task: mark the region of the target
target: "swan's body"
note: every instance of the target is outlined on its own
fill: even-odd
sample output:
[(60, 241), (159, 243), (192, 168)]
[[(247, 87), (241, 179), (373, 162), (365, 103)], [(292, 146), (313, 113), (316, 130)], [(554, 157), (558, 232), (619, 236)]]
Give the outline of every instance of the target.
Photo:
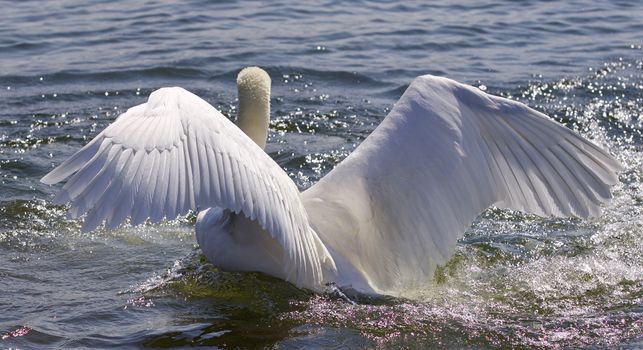
[(197, 241), (210, 262), (226, 270), (260, 271), (317, 291), (330, 282), (368, 293), (398, 294), (410, 285), (430, 279), (437, 266), (449, 260), (462, 233), (480, 213), (491, 205), (543, 215), (587, 217), (600, 214), (600, 203), (610, 198), (610, 187), (618, 182), (616, 171), (621, 167), (610, 155), (573, 132), (521, 103), (490, 95), (454, 81), (426, 75), (416, 78), (379, 127), (348, 157), (310, 189), (300, 193), (284, 171), (263, 151), (268, 128), (270, 83), (268, 75), (258, 68), (248, 68), (239, 73), (239, 129), (200, 97), (180, 88), (163, 88), (152, 93), (147, 103), (131, 108), (81, 150), (42, 179), (46, 183), (56, 183), (73, 174), (54, 201), (60, 203), (70, 202), (72, 218), (88, 212), (83, 229), (91, 230), (105, 220), (108, 228), (116, 227), (129, 215), (134, 226), (148, 218), (155, 222), (201, 208), (196, 225)]

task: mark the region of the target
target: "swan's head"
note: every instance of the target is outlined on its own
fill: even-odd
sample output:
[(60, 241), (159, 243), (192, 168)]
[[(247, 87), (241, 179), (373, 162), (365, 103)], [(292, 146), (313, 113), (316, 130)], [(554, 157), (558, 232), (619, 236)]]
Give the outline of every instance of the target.
[(264, 149), (267, 137), (270, 109), (270, 98), (271, 80), (268, 74), (260, 68), (256, 67), (246, 67), (238, 74), (237, 81), (239, 104), (239, 111), (237, 123), (240, 129), (262, 148)]

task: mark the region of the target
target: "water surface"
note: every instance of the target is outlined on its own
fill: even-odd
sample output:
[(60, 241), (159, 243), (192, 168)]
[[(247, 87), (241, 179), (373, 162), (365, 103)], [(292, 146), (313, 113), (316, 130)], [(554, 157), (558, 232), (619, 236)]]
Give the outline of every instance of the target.
[[(643, 8), (639, 1), (497, 2), (486, 0), (456, 5), (448, 1), (352, 2), (329, 1), (316, 3), (245, 1), (91, 1), (1, 2), (0, 22), (0, 311), (0, 348), (140, 348), (210, 346), (222, 347), (327, 348), (401, 347), (416, 348), (491, 348), (620, 347), (634, 349), (643, 347), (643, 160), (643, 57), (641, 47)], [(413, 299), (342, 297), (334, 294), (316, 295), (265, 275), (223, 273), (207, 263), (194, 243), (193, 217), (162, 224), (80, 234), (80, 222), (65, 220), (65, 208), (49, 204), (59, 186), (44, 186), (38, 181), (45, 173), (81, 147), (126, 109), (142, 102), (158, 87), (178, 85), (193, 91), (232, 118), (236, 113), (235, 74), (247, 65), (262, 65), (273, 77), (272, 119), (268, 151), (303, 190), (329, 171), (374, 129), (415, 76), (428, 73), (454, 78), (493, 93), (519, 100), (549, 115), (609, 150), (626, 166), (602, 217), (593, 220), (549, 219), (493, 209), (484, 212), (459, 243), (455, 256)]]

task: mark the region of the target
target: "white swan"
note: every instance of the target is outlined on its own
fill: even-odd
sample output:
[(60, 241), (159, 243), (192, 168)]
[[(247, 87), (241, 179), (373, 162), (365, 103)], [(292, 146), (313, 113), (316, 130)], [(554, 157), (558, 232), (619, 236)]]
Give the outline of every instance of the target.
[(105, 219), (107, 228), (114, 228), (130, 215), (133, 226), (149, 218), (154, 222), (202, 208), (196, 223), (197, 241), (210, 262), (225, 270), (260, 271), (317, 291), (330, 282), (362, 292), (397, 295), (409, 286), (432, 278), (436, 266), (449, 260), (462, 233), (482, 211), (492, 205), (542, 215), (587, 217), (599, 215), (599, 204), (611, 197), (610, 187), (618, 182), (616, 173), (621, 167), (610, 155), (572, 131), (520, 103), (492, 95), (448, 79), (427, 75), (416, 78), (380, 125), (350, 156), (312, 187), (301, 193), (285, 172), (262, 150), (266, 141), (269, 118), (270, 77), (263, 70), (253, 67), (242, 70), (238, 77), (239, 105), (238, 128), (207, 102), (180, 87), (162, 88), (152, 93), (147, 103), (130, 108), (83, 148), (44, 177), (41, 182), (51, 185), (71, 176), (53, 202), (70, 204), (69, 214), (73, 219), (87, 213), (83, 230), (93, 230)]

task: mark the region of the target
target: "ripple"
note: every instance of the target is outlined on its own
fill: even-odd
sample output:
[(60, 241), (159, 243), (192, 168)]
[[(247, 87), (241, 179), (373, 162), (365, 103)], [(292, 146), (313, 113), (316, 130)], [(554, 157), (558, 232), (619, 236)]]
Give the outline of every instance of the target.
[[(74, 347), (81, 348), (214, 346), (218, 347), (481, 348), (641, 347), (642, 301), (643, 151), (643, 88), (638, 1), (601, 3), (481, 2), (460, 5), (449, 2), (349, 3), (333, 0), (307, 5), (277, 0), (268, 6), (245, 6), (241, 3), (196, 1), (131, 3), (94, 1), (83, 4), (65, 0), (54, 3), (16, 2), (0, 11), (0, 83), (0, 261), (0, 277), (10, 285), (0, 296), (8, 322), (0, 323), (0, 334), (6, 347)], [(610, 150), (625, 167), (611, 202), (604, 206), (604, 215), (591, 221), (547, 219), (496, 209), (486, 210), (460, 242), (455, 257), (436, 272), (434, 280), (412, 292), (415, 299), (370, 298), (346, 293), (313, 294), (261, 274), (224, 273), (209, 265), (193, 244), (193, 215), (174, 222), (81, 234), (78, 222), (65, 220), (65, 208), (47, 204), (58, 187), (41, 185), (38, 179), (132, 105), (142, 104), (149, 93), (160, 86), (179, 85), (194, 91), (232, 118), (236, 113), (235, 77), (241, 67), (249, 65), (265, 66), (273, 78), (273, 114), (268, 151), (302, 190), (313, 184), (349, 154), (379, 123), (415, 76), (428, 73), (447, 76), (529, 104)]]

